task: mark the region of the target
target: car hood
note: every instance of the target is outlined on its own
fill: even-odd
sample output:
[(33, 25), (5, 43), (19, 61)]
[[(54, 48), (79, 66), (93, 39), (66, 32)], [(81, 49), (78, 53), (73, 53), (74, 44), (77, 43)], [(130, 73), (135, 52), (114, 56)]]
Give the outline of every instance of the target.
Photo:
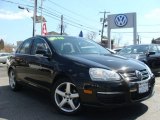
[(92, 55), (88, 54), (86, 55), (65, 55), (65, 57), (66, 57), (75, 61), (75, 62), (79, 62), (85, 64), (85, 65), (89, 65), (91, 67), (97, 67), (111, 69), (117, 71), (130, 70), (128, 71), (140, 70), (145, 69), (145, 68), (144, 64), (139, 61), (125, 58), (125, 57), (120, 56), (116, 55)]

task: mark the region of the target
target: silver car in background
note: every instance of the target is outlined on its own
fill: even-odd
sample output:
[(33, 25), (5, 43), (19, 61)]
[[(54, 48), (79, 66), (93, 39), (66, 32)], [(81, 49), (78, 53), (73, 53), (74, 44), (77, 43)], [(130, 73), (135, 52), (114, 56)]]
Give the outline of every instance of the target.
[(0, 53), (0, 63), (1, 63), (5, 64), (7, 60), (7, 59), (10, 55), (10, 53)]

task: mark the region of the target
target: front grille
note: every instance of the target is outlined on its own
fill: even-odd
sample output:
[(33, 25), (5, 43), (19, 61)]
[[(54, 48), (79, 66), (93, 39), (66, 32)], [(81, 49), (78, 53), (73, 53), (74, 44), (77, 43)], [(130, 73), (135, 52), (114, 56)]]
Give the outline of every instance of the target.
[(97, 97), (99, 101), (105, 104), (120, 104), (125, 103), (125, 94), (115, 94), (117, 95), (107, 94), (108, 95), (97, 94)]
[(140, 73), (141, 71), (142, 77), (141, 79), (138, 78), (135, 71), (132, 71), (124, 73), (120, 73), (123, 78), (128, 81), (133, 82), (147, 80), (149, 77), (149, 75), (146, 69), (142, 69), (144, 70), (139, 70)]

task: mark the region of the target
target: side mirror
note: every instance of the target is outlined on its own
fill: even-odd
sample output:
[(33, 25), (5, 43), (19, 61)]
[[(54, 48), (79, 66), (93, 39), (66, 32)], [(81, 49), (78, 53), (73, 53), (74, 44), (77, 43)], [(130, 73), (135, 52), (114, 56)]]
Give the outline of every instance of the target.
[(47, 56), (45, 57), (49, 58), (51, 57), (51, 53), (50, 55), (47, 51), (40, 49), (36, 51), (36, 54), (42, 56)]
[(146, 54), (148, 58), (150, 55), (155, 55), (156, 52), (150, 52)]
[(36, 54), (40, 55), (44, 55), (43, 56), (47, 53), (46, 52), (45, 50), (40, 50), (40, 49), (36, 51)]

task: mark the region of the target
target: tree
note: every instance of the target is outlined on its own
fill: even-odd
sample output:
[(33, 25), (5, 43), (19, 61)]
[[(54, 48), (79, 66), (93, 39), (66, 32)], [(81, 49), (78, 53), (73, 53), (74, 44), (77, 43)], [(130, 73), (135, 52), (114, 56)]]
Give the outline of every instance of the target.
[(86, 36), (86, 38), (92, 40), (96, 38), (96, 32), (88, 32)]
[(5, 52), (13, 52), (14, 45), (6, 43), (4, 45), (4, 40), (2, 39), (0, 39), (0, 50), (1, 50)]
[(14, 46), (10, 44), (5, 44), (3, 50), (3, 51), (11, 53), (9, 52), (13, 52), (13, 50)]
[(2, 39), (0, 39), (0, 50), (4, 48), (4, 40)]

